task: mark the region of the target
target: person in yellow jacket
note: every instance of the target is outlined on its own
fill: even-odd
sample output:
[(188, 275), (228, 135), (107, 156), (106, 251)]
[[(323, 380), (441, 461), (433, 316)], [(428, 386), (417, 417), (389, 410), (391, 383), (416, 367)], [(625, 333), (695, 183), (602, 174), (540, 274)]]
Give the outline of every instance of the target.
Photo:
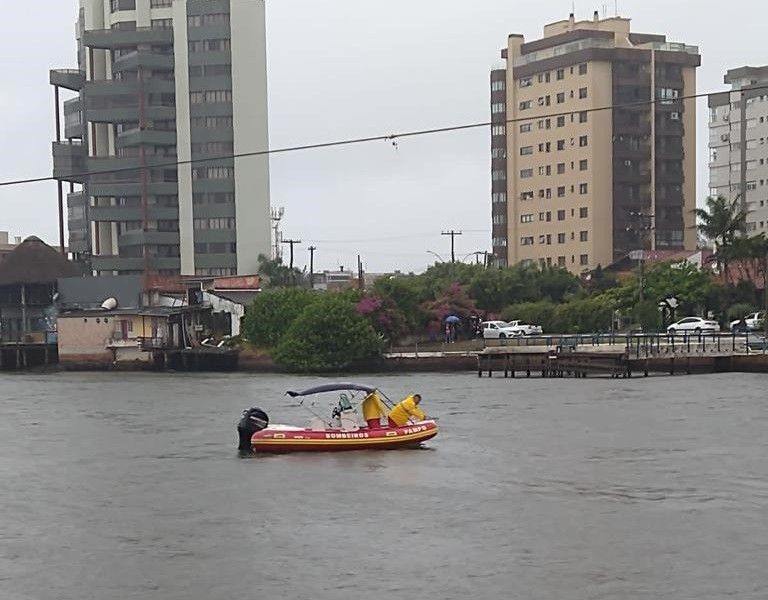
[(381, 417), (386, 415), (386, 409), (377, 392), (373, 391), (366, 396), (362, 402), (362, 410), (364, 419), (367, 423), (370, 429), (377, 429), (381, 428)]
[(426, 419), (426, 415), (418, 406), (421, 400), (421, 394), (412, 394), (393, 407), (388, 416), (388, 422), (390, 427), (400, 427), (404, 426), (412, 419), (419, 421)]

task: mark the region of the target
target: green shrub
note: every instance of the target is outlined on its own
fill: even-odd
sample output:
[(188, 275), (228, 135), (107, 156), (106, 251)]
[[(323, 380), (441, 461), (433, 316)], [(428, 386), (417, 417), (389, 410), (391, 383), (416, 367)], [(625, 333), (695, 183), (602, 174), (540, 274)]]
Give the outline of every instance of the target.
[(635, 305), (632, 310), (632, 315), (635, 322), (639, 324), (645, 333), (658, 331), (661, 326), (660, 312), (657, 303), (651, 300), (646, 300)]
[(541, 325), (545, 332), (553, 332), (552, 325), (556, 305), (547, 299), (535, 302), (527, 302), (509, 305), (501, 313), (501, 319), (506, 321), (519, 320), (529, 324), (534, 324)]
[(311, 304), (317, 299), (317, 295), (309, 290), (298, 288), (284, 288), (265, 291), (259, 294), (251, 305), (247, 307), (242, 329), (243, 334), (249, 342), (255, 345), (268, 348), (276, 346), (295, 319)]
[(281, 338), (273, 357), (277, 362), (293, 371), (306, 372), (318, 372), (341, 371), (381, 355), (382, 339), (374, 330), (366, 318), (359, 314), (349, 298), (335, 294), (324, 294), (306, 307), (299, 317), (295, 319), (285, 334)]

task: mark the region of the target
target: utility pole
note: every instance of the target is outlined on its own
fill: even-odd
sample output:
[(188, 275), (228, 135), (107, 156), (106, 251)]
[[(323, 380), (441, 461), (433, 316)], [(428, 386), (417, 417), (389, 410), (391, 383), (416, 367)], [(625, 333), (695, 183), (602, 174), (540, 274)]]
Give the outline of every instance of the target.
[(441, 232), (441, 235), (446, 236), (451, 236), (451, 262), (455, 264), (455, 237), (463, 234), (461, 231), (449, 230), (451, 231), (445, 231)]
[(364, 277), (362, 261), (361, 262), (361, 257), (358, 253), (357, 257), (358, 267), (358, 287), (360, 290), (364, 290), (364, 281), (363, 277)]
[(281, 243), (290, 245), (289, 263), (289, 267), (292, 271), (294, 263), (294, 246), (302, 243), (301, 240), (290, 239), (286, 240), (281, 240)]
[(310, 289), (314, 289), (314, 253), (317, 248), (312, 244), (308, 249), (310, 253), (310, 270), (309, 277)]

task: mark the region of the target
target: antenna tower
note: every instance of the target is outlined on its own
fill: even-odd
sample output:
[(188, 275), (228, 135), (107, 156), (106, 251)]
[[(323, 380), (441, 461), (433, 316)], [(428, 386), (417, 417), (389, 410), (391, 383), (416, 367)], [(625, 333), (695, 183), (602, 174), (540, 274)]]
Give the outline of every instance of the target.
[(284, 207), (280, 207), (271, 209), (271, 216), (273, 235), (273, 258), (278, 261), (281, 257), (281, 251), (280, 251), (282, 239), (282, 235), (279, 230), (280, 222), (284, 214)]

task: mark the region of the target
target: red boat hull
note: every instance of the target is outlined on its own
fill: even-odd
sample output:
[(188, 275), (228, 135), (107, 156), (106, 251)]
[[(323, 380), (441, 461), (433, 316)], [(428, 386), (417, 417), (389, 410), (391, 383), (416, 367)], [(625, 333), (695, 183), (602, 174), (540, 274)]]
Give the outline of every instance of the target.
[(438, 427), (434, 421), (426, 421), (402, 427), (377, 429), (363, 428), (357, 431), (345, 432), (334, 430), (324, 430), (268, 428), (253, 434), (251, 441), (252, 451), (257, 452), (283, 453), (288, 452), (313, 452), (344, 451), (378, 449), (394, 449), (408, 447), (416, 447), (437, 435)]

